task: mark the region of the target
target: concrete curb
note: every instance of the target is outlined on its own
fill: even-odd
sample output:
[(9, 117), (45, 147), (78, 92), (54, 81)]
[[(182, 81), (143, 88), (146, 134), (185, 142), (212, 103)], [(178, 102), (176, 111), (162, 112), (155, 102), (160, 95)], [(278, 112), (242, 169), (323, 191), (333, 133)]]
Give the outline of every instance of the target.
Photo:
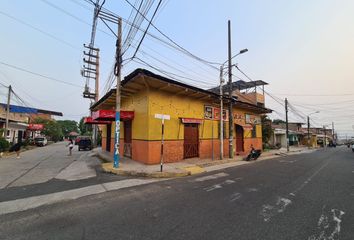
[(182, 172), (149, 172), (139, 171), (127, 170), (117, 169), (113, 168), (113, 164), (111, 163), (104, 163), (101, 165), (104, 172), (125, 176), (143, 177), (158, 178), (172, 178), (183, 177), (188, 176), (193, 174), (189, 171), (183, 170), (180, 171)]
[(254, 161), (244, 161), (242, 157), (238, 156), (237, 159), (232, 159), (216, 160), (211, 162), (201, 163), (190, 166), (181, 167), (179, 168), (180, 172), (167, 172), (169, 171), (161, 172), (152, 172), (129, 170), (117, 169), (113, 168), (113, 164), (110, 159), (106, 155), (96, 152), (95, 155), (106, 162), (101, 164), (102, 170), (107, 173), (125, 176), (143, 177), (152, 178), (175, 178), (188, 176), (222, 169), (256, 162), (271, 159), (282, 157), (285, 157), (297, 154), (305, 153), (309, 153), (318, 150), (316, 149), (311, 150), (303, 150), (291, 151), (288, 153), (279, 153), (267, 154)]

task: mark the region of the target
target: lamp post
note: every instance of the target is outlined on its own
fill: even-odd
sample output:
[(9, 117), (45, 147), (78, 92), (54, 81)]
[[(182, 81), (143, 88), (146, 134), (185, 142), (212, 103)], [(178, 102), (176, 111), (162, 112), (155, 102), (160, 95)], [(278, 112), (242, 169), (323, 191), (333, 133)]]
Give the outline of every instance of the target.
[(315, 114), (320, 112), (318, 111), (308, 114), (307, 119), (307, 123), (308, 127), (307, 128), (308, 142), (308, 148), (312, 147), (310, 145), (311, 141), (310, 140), (310, 115)]
[(224, 130), (223, 123), (223, 86), (222, 86), (224, 82), (223, 77), (223, 71), (225, 68), (225, 64), (229, 61), (228, 67), (229, 73), (229, 96), (230, 98), (229, 113), (229, 157), (232, 158), (233, 156), (233, 141), (232, 143), (233, 137), (233, 127), (232, 129), (233, 124), (232, 103), (232, 82), (231, 75), (232, 77), (231, 66), (231, 60), (241, 54), (248, 52), (248, 49), (242, 49), (235, 55), (228, 60), (221, 64), (220, 69), (220, 158), (222, 161), (223, 157), (223, 128)]

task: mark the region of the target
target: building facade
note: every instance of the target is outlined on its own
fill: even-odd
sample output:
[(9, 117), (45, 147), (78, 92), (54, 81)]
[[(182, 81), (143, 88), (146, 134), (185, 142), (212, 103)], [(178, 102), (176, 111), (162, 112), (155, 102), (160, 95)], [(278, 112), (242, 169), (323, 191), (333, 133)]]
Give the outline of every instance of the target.
[[(162, 120), (158, 117), (162, 115), (168, 115), (169, 119), (164, 121), (164, 162), (175, 162), (190, 158), (220, 158), (220, 96), (216, 93), (198, 88), (166, 78), (143, 69), (137, 69), (129, 75), (122, 81), (121, 96), (120, 155), (147, 164), (155, 164), (160, 163), (162, 130)], [(270, 110), (250, 103), (236, 101), (234, 105), (233, 114), (235, 124), (233, 145), (235, 150), (235, 154), (244, 154), (249, 152), (252, 144), (256, 149), (262, 149), (262, 133), (260, 121), (260, 115), (270, 112)], [(116, 90), (112, 89), (90, 108), (94, 112), (92, 117), (85, 120), (87, 124), (99, 124), (102, 134), (102, 149), (113, 154), (114, 149)], [(229, 137), (228, 110), (223, 110), (223, 143), (224, 157), (228, 156)], [(229, 100), (224, 99), (224, 104), (226, 109)]]

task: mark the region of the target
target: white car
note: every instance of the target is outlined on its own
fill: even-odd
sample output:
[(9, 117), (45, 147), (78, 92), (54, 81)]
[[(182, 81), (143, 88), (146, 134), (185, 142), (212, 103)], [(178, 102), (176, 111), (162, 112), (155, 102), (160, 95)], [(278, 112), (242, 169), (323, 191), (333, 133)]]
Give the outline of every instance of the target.
[(35, 137), (34, 140), (35, 145), (39, 146), (43, 146), (47, 145), (47, 141), (46, 137)]

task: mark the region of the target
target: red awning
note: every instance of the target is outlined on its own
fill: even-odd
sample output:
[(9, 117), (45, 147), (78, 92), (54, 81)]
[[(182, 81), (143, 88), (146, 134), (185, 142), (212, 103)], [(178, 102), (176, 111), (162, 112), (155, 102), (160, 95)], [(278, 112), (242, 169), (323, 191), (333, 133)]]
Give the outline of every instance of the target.
[[(115, 110), (99, 110), (92, 113), (92, 119), (94, 120), (113, 121), (115, 120)], [(126, 120), (130, 119), (130, 120), (134, 119), (134, 111), (120, 111), (120, 120)]]
[(204, 119), (189, 118), (181, 118), (182, 123), (193, 123), (202, 124), (203, 120)]
[(26, 129), (33, 131), (37, 131), (42, 130), (44, 129), (44, 125), (42, 124), (29, 124), (28, 128)]
[(84, 124), (111, 124), (111, 121), (94, 120), (93, 121), (92, 117), (85, 117), (84, 120)]

